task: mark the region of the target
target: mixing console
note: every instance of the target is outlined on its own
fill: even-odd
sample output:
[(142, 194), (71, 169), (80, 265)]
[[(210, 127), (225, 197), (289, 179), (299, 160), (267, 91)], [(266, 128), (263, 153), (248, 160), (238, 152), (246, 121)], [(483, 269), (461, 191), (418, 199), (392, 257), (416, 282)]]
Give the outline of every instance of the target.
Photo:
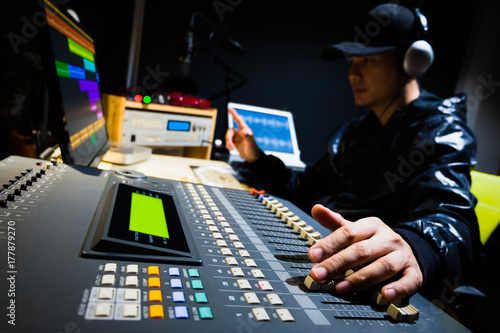
[(0, 325), (1, 332), (135, 332), (139, 331), (200, 332), (331, 332), (339, 330), (385, 332), (389, 330), (426, 332), (467, 331), (461, 325), (417, 294), (411, 298), (411, 315), (397, 305), (377, 304), (363, 294), (345, 298), (336, 297), (326, 285), (317, 285), (307, 277), (313, 264), (307, 258), (308, 247), (329, 232), (288, 201), (242, 191), (147, 177), (134, 171), (113, 172), (12, 156), (0, 162), (0, 255), (3, 274), (0, 296), (3, 313)]

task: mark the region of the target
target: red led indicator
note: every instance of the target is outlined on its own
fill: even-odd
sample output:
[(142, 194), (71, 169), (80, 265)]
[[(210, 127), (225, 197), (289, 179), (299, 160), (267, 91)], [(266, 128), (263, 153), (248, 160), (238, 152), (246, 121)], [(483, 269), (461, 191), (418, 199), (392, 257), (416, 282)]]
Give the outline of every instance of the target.
[(142, 100), (142, 96), (140, 95), (135, 95), (134, 100), (137, 102), (141, 102)]

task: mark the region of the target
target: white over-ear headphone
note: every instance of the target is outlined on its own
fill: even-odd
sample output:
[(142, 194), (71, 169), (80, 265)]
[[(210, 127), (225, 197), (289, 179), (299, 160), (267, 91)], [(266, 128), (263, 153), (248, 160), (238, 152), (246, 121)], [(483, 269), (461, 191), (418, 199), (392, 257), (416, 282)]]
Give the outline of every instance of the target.
[(411, 9), (415, 16), (414, 28), (417, 29), (416, 33), (417, 39), (411, 43), (404, 54), (403, 63), (403, 69), (408, 76), (412, 78), (417, 78), (423, 75), (430, 67), (434, 59), (434, 52), (431, 45), (426, 40), (422, 39), (428, 33), (428, 26), (426, 17), (422, 14), (418, 8)]

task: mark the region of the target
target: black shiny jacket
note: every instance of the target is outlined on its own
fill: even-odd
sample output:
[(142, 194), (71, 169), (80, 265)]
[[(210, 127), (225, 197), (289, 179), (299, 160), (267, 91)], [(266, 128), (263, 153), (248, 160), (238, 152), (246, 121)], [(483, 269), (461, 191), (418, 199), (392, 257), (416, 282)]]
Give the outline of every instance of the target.
[(316, 163), (300, 173), (287, 170), (281, 161), (273, 156), (262, 155), (250, 168), (267, 190), (276, 195), (290, 200), (307, 212), (317, 203), (321, 203), (352, 221), (369, 216), (376, 216), (397, 231), (410, 245), (418, 260), (424, 276), (424, 291), (439, 288), (436, 283), (458, 286), (466, 282), (482, 262), (482, 246), (480, 242), (478, 224), (474, 209), (477, 201), (470, 191), (470, 170), (476, 163), (476, 139), (465, 121), (466, 99), (464, 94), (444, 100), (423, 90), (419, 98), (403, 108), (396, 111), (386, 125), (382, 127), (373, 111), (337, 129), (331, 138), (325, 156)]

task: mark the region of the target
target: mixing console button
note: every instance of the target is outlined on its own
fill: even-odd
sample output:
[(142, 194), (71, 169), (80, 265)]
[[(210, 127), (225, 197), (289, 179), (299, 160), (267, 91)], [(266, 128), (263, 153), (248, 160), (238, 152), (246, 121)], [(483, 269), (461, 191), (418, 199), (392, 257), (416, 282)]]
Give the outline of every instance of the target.
[(244, 293), (243, 295), (245, 299), (248, 304), (253, 305), (260, 304), (260, 300), (259, 299), (255, 293)]
[(264, 308), (255, 308), (251, 310), (254, 317), (257, 321), (269, 321), (270, 319), (270, 318)]
[(137, 276), (127, 276), (125, 279), (125, 286), (136, 287), (139, 285), (139, 280)]
[(244, 250), (240, 250), (238, 251), (240, 256), (243, 257), (250, 257), (250, 255), (248, 251)]
[(208, 307), (200, 307), (199, 309), (198, 307), (198, 312), (200, 319), (204, 320), (209, 319), (213, 319), (213, 315), (210, 308)]
[(163, 319), (164, 317), (164, 310), (162, 305), (151, 305), (149, 308), (149, 316), (150, 318), (154, 318)]
[(199, 278), (200, 276), (198, 269), (188, 269), (187, 274), (188, 272), (188, 276), (192, 278), (194, 277)]
[(216, 239), (223, 239), (223, 237), (221, 233), (216, 232), (212, 234), (213, 238)]
[(191, 286), (193, 290), (203, 290), (204, 288), (204, 287), (201, 280), (192, 280), (191, 282)]
[(231, 228), (224, 228), (225, 233), (230, 234), (234, 234), (234, 230)]
[(250, 290), (252, 289), (251, 285), (248, 280), (242, 279), (236, 281), (239, 288), (243, 290)]
[(178, 268), (172, 267), (170, 268), (168, 268), (168, 274), (171, 276), (180, 276), (180, 272)]
[(160, 288), (161, 286), (160, 278), (154, 277), (150, 277), (152, 278), (148, 278), (148, 287), (153, 288)]
[(111, 317), (112, 313), (112, 304), (108, 303), (100, 303), (96, 305), (94, 315), (97, 317)]
[(107, 275), (103, 275), (101, 281), (101, 285), (114, 285), (115, 283), (115, 276), (110, 274), (105, 274)]
[(238, 266), (238, 264), (237, 260), (233, 257), (229, 257), (225, 258), (225, 260), (227, 264), (227, 265), (232, 266)]
[(163, 300), (162, 296), (162, 292), (159, 290), (150, 290), (148, 293), (148, 300), (151, 302), (162, 302)]
[(220, 251), (222, 255), (227, 256), (231, 256), (233, 255), (231, 250), (228, 248), (221, 248)]
[(261, 290), (266, 291), (273, 291), (273, 288), (269, 282), (264, 280), (260, 280), (262, 281), (258, 281), (258, 284)]
[(124, 296), (123, 296), (125, 301), (138, 301), (139, 299), (140, 290), (138, 289), (126, 289), (124, 292)]
[(179, 279), (170, 279), (170, 284), (171, 288), (176, 289), (183, 289), (182, 281)]
[(278, 316), (281, 320), (283, 322), (293, 322), (294, 320), (294, 318), (287, 309), (276, 309), (276, 312)]
[(280, 306), (284, 304), (283, 303), (280, 297), (276, 294), (267, 294), (266, 297), (271, 304), (276, 306)]
[(209, 219), (208, 219), (204, 222), (209, 226), (215, 226), (215, 222), (213, 220)]
[(202, 292), (199, 292), (194, 294), (194, 298), (196, 303), (208, 303), (208, 300), (206, 294)]
[(177, 292), (172, 292), (172, 299), (174, 303), (184, 303), (186, 302), (184, 293), (179, 291), (175, 291)]
[(137, 318), (139, 314), (139, 308), (137, 305), (131, 304), (125, 304), (123, 308), (123, 317), (130, 318)]
[(244, 243), (238, 242), (234, 242), (233, 244), (235, 248), (239, 249), (243, 249), (246, 247), (242, 244)]
[(247, 266), (250, 267), (257, 267), (257, 265), (253, 259), (245, 259), (244, 261)]
[(177, 306), (175, 307), (174, 308), (174, 315), (176, 319), (188, 319), (189, 317), (189, 315), (187, 307), (183, 306)]
[(253, 269), (251, 270), (251, 274), (252, 274), (254, 278), (265, 278), (265, 277), (261, 270), (259, 269)]
[(238, 277), (243, 277), (245, 276), (243, 271), (242, 269), (238, 267), (239, 268), (231, 268), (231, 272), (233, 276)]
[(157, 266), (149, 266), (147, 270), (148, 271), (148, 275), (158, 275), (160, 274), (159, 267)]
[(227, 245), (226, 241), (222, 240), (217, 240), (216, 242), (217, 246), (222, 247), (227, 247)]
[(209, 231), (211, 232), (215, 232), (215, 233), (219, 232), (219, 229), (215, 226), (209, 226)]
[(240, 240), (238, 236), (234, 234), (231, 234), (229, 235), (228, 236), (231, 241), (238, 241)]
[(130, 264), (126, 266), (126, 273), (129, 274), (138, 274), (138, 265), (136, 264)]
[(230, 227), (230, 224), (227, 222), (220, 222), (221, 227), (227, 228), (225, 227)]
[(110, 300), (114, 298), (114, 294), (115, 290), (114, 288), (101, 288), (99, 291), (98, 295), (98, 299), (101, 300)]

